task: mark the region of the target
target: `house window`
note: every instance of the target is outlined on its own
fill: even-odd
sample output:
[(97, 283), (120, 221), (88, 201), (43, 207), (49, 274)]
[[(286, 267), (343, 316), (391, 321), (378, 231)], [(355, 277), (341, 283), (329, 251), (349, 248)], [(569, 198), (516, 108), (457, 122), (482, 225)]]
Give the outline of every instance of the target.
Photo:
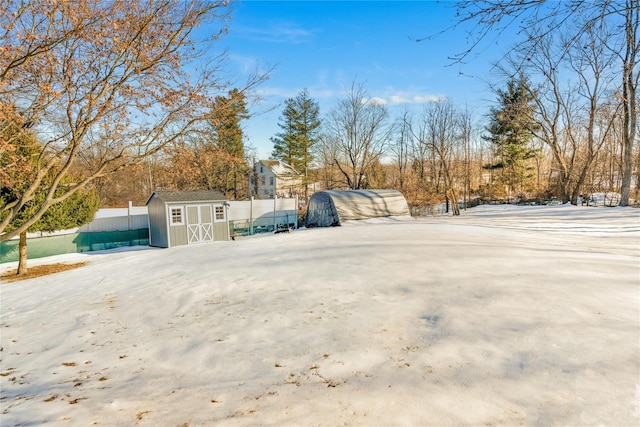
[(223, 206), (215, 206), (215, 221), (224, 221), (225, 219), (225, 211)]
[(266, 179), (263, 175), (261, 178), (261, 184), (264, 185), (265, 185)]
[(263, 166), (260, 167), (260, 172), (261, 174), (264, 173), (263, 168)]
[(274, 177), (270, 177), (270, 185), (273, 186), (274, 184)]
[(173, 225), (183, 225), (183, 207), (172, 207), (170, 210), (170, 224)]

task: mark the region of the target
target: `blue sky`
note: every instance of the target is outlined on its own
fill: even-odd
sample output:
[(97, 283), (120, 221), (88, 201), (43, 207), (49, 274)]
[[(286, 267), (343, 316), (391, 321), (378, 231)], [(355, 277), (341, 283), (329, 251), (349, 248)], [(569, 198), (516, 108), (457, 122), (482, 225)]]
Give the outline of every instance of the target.
[(249, 146), (256, 147), (258, 158), (268, 158), (273, 147), (269, 139), (281, 130), (277, 124), (287, 98), (294, 97), (304, 88), (308, 89), (312, 98), (318, 101), (323, 116), (341, 100), (354, 80), (364, 85), (370, 98), (379, 98), (386, 103), (392, 116), (397, 117), (405, 110), (420, 111), (426, 101), (447, 97), (460, 106), (468, 106), (479, 121), (486, 113), (495, 96), (488, 90), (487, 83), (492, 80), (491, 63), (499, 58), (511, 41), (499, 39), (490, 40), (464, 64), (453, 64), (449, 58), (467, 48), (466, 33), (461, 29), (444, 33), (433, 39), (420, 42), (415, 40), (440, 32), (455, 23), (454, 2), (418, 1), (235, 1), (228, 34), (221, 42), (228, 49), (231, 71), (240, 78), (260, 67), (274, 66), (269, 80), (257, 88), (263, 102), (253, 107), (254, 116), (243, 124)]

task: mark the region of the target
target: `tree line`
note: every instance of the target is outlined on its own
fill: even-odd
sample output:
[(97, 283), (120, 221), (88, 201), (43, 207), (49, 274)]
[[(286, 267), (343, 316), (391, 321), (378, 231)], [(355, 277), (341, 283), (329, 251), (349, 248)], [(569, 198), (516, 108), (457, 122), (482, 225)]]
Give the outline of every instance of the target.
[[(421, 111), (406, 112), (400, 117), (391, 117), (387, 106), (369, 98), (364, 84), (354, 81), (334, 108), (323, 114), (308, 90), (304, 89), (295, 97), (286, 100), (279, 122), (280, 131), (272, 137), (273, 149), (271, 157), (290, 164), (303, 174), (304, 197), (309, 198), (309, 187), (330, 189), (393, 188), (402, 191), (417, 210), (445, 202), (456, 214), (460, 201), (467, 202), (473, 197), (504, 200), (557, 199), (576, 204), (580, 198), (594, 192), (619, 192), (621, 206), (638, 197), (637, 82), (639, 8), (630, 1), (606, 2), (559, 2), (554, 4), (482, 1), (458, 3), (461, 22), (473, 21), (487, 32), (491, 29), (503, 30), (502, 21), (509, 15), (519, 17), (524, 40), (495, 64), (495, 69), (502, 78), (492, 89), (496, 96), (494, 106), (487, 112), (470, 111), (445, 99), (427, 104)], [(208, 156), (193, 142), (171, 150), (138, 171), (140, 186), (147, 195), (154, 185), (182, 188), (195, 185), (218, 189), (234, 199), (248, 197), (253, 152), (243, 149), (240, 137), (235, 152), (217, 149)], [(237, 119), (248, 119), (246, 109), (240, 108)], [(188, 165), (200, 165), (198, 172)], [(462, 60), (467, 52), (463, 52), (456, 60)], [(478, 43), (486, 32), (479, 32)]]
[[(553, 198), (576, 204), (580, 198), (595, 192), (620, 192), (624, 172), (623, 119), (615, 92), (602, 91), (600, 96), (584, 99), (582, 104), (577, 104), (578, 90), (571, 84), (549, 88), (521, 73), (507, 80), (505, 86), (495, 88), (495, 105), (483, 115), (445, 99), (429, 102), (419, 111), (406, 112), (393, 118), (387, 106), (369, 98), (365, 85), (354, 81), (340, 101), (324, 115), (308, 90), (304, 89), (295, 97), (286, 100), (279, 121), (280, 132), (272, 137), (273, 149), (270, 157), (291, 165), (303, 175), (303, 187), (299, 195), (306, 199), (312, 189), (347, 189), (392, 188), (403, 192), (417, 213), (443, 203), (455, 214), (475, 198), (504, 201), (541, 201)], [(140, 197), (150, 194), (152, 182), (172, 188), (215, 188), (233, 198), (249, 197), (248, 185), (253, 158), (244, 153), (241, 138), (237, 138), (235, 153), (214, 144), (172, 146), (163, 156), (164, 161), (139, 169)], [(229, 115), (244, 115), (246, 110), (241, 108)], [(242, 134), (234, 118), (235, 135)], [(639, 160), (637, 149), (632, 161), (637, 165)], [(637, 184), (631, 193), (637, 198)], [(561, 98), (551, 100), (550, 93)]]

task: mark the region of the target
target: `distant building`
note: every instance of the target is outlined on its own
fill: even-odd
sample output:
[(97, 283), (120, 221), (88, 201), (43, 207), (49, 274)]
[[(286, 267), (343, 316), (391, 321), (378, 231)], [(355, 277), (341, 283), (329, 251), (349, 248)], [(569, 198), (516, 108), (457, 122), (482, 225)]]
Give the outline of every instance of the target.
[(250, 192), (251, 196), (261, 199), (273, 198), (276, 196), (279, 198), (292, 198), (296, 196), (304, 194), (304, 189), (302, 175), (291, 166), (284, 163), (278, 160), (260, 160), (254, 164), (253, 171), (250, 178)]

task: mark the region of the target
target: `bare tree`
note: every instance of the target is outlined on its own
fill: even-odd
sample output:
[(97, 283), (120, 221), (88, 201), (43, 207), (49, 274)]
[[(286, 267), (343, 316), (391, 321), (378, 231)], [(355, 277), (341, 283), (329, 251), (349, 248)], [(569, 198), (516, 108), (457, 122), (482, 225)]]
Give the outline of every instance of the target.
[(395, 156), (394, 162), (398, 172), (398, 190), (402, 192), (404, 190), (411, 149), (413, 144), (410, 126), (411, 118), (409, 113), (405, 111), (395, 127), (397, 130), (394, 143), (389, 147)]
[[(602, 111), (610, 111), (610, 94), (614, 85), (612, 71), (613, 57), (606, 50), (600, 40), (607, 38), (608, 30), (604, 24), (598, 27), (589, 27), (579, 38), (580, 43), (574, 43), (561, 37), (556, 40), (546, 39), (540, 41), (535, 51), (527, 53), (526, 60), (518, 50), (508, 57), (507, 65), (502, 68), (507, 74), (522, 72), (537, 76), (538, 84), (530, 89), (530, 93), (537, 106), (534, 119), (537, 125), (532, 131), (549, 146), (555, 162), (559, 195), (562, 200), (576, 204), (587, 176), (615, 122), (615, 116), (610, 115), (606, 123), (602, 121)], [(565, 79), (566, 72), (575, 77), (573, 81)]]
[(388, 117), (388, 112), (385, 106), (372, 100), (368, 100), (363, 85), (353, 82), (351, 87), (347, 92), (347, 97), (339, 102), (337, 107), (330, 111), (328, 119), (326, 120), (327, 132), (330, 137), (337, 145), (336, 156), (333, 161), (340, 171), (348, 188), (353, 189), (361, 189), (367, 186), (367, 172), (380, 158), (384, 152), (392, 128), (387, 125)]
[(319, 140), (319, 144), (317, 145), (315, 158), (319, 166), (315, 172), (315, 179), (320, 182), (322, 187), (329, 190), (338, 189), (339, 182), (341, 182), (340, 173), (335, 165), (335, 160), (338, 156), (338, 144), (332, 137), (326, 134), (321, 134)]
[(582, 163), (571, 194), (571, 203), (576, 204), (586, 178), (592, 167), (608, 136), (612, 132), (619, 109), (619, 103), (612, 108), (609, 95), (612, 91), (614, 76), (611, 72), (614, 60), (613, 56), (605, 52), (602, 41), (609, 37), (609, 33), (604, 22), (598, 27), (591, 27), (584, 33), (580, 35), (580, 43), (572, 44), (568, 56), (569, 68), (579, 80), (575, 92), (581, 98), (580, 109), (585, 117), (581, 120), (577, 117), (573, 120), (582, 128), (577, 132), (570, 132), (569, 136), (574, 146), (578, 146), (582, 140)]
[[(218, 76), (225, 59), (224, 52), (215, 48), (215, 42), (225, 34), (229, 13), (227, 0), (149, 0), (142, 5), (138, 0), (31, 2), (9, 0), (0, 4), (0, 123), (15, 123), (32, 128), (43, 145), (38, 157), (38, 170), (30, 184), (17, 198), (0, 203), (0, 241), (9, 239), (30, 227), (50, 208), (99, 178), (141, 161), (194, 131), (211, 111), (214, 96), (226, 91), (229, 84)], [(25, 205), (39, 193), (45, 193), (42, 204), (29, 220), (11, 231), (3, 233)], [(83, 171), (82, 177), (61, 188), (62, 179), (74, 169)], [(197, 26), (213, 31), (205, 40), (196, 40), (194, 30)], [(10, 151), (16, 140), (3, 140), (0, 146), (0, 156)], [(265, 77), (257, 73), (246, 85), (245, 90)], [(53, 180), (42, 179), (53, 174)]]
[(467, 107), (465, 110), (461, 111), (458, 118), (459, 122), (458, 126), (460, 135), (459, 136), (463, 152), (463, 191), (464, 209), (466, 209), (468, 205), (471, 191), (471, 185), (472, 173), (471, 169), (472, 139), (472, 135), (473, 129), (471, 112)]
[[(623, 126), (623, 163), (620, 206), (625, 206), (629, 205), (629, 200), (633, 167), (633, 152), (638, 130), (637, 113), (637, 91), (640, 75), (638, 68), (640, 61), (640, 37), (638, 33), (640, 29), (640, 8), (635, 0), (626, 0), (623, 13), (625, 25), (624, 36), (624, 53), (621, 57), (623, 66), (622, 79)], [(639, 171), (635, 171), (637, 181)], [(620, 50), (613, 48), (615, 53)]]
[(488, 38), (495, 34), (501, 34), (509, 28), (514, 28), (522, 38), (515, 49), (521, 53), (518, 67), (525, 67), (532, 56), (551, 41), (565, 34), (563, 46), (557, 52), (559, 60), (573, 48), (579, 47), (584, 40), (582, 35), (606, 24), (610, 31), (606, 39), (599, 40), (618, 57), (616, 76), (619, 82), (621, 100), (623, 104), (624, 130), (622, 143), (624, 154), (621, 188), (620, 206), (628, 206), (631, 181), (633, 170), (632, 159), (637, 132), (637, 89), (639, 80), (640, 40), (638, 33), (640, 26), (640, 9), (636, 0), (566, 1), (548, 2), (533, 0), (464, 0), (457, 3), (457, 14), (460, 24), (472, 24), (469, 34), (470, 47), (462, 52), (452, 57), (452, 61), (463, 61)]
[(458, 114), (453, 104), (447, 100), (431, 103), (426, 107), (418, 123), (412, 127), (412, 133), (419, 144), (427, 148), (438, 161), (444, 186), (444, 194), (447, 204), (451, 204), (453, 215), (460, 215), (454, 172), (455, 164), (455, 156), (458, 139)]

